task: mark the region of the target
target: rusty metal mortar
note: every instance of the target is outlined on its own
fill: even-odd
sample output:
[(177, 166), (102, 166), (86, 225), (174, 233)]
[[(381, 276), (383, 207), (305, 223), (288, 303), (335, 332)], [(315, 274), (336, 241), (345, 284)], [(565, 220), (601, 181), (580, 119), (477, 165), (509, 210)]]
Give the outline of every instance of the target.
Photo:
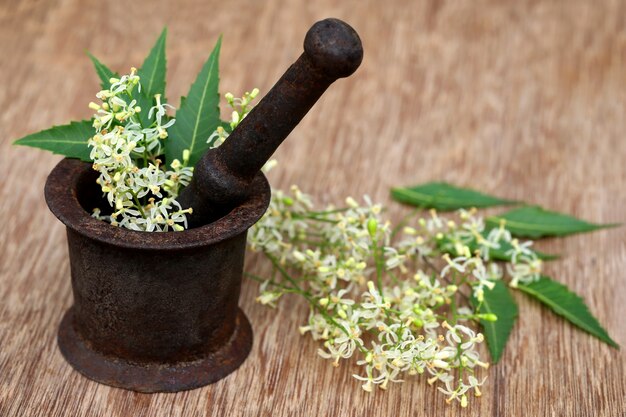
[(83, 375), (100, 383), (141, 392), (173, 392), (201, 387), (223, 378), (241, 365), (251, 350), (253, 337), (250, 323), (238, 306), (247, 231), (264, 213), (270, 201), (270, 187), (260, 169), (332, 82), (353, 73), (362, 61), (362, 47), (357, 34), (350, 26), (336, 19), (327, 19), (316, 23), (307, 33), (302, 54), (220, 148), (207, 152), (195, 167), (194, 179), (178, 199), (184, 207), (193, 207), (194, 211), (190, 218), (193, 228), (180, 232), (147, 233), (127, 230), (93, 218), (88, 214), (93, 208), (106, 206), (95, 182), (97, 174), (89, 164), (65, 158), (54, 168), (46, 182), (45, 195), (49, 208), (66, 226), (70, 260), (74, 304), (63, 317), (58, 334), (58, 345), (66, 360)]

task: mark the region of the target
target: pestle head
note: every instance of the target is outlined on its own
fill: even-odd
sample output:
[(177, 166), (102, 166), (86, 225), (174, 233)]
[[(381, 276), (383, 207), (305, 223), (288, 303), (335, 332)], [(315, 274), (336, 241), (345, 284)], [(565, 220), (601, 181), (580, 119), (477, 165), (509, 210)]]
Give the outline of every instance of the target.
[(304, 49), (305, 53), (310, 59), (315, 66), (323, 71), (331, 78), (344, 78), (354, 73), (362, 61), (363, 57), (363, 50), (359, 36), (353, 28), (346, 23), (338, 19), (332, 18), (328, 18), (315, 23), (309, 30), (306, 35), (304, 42)]

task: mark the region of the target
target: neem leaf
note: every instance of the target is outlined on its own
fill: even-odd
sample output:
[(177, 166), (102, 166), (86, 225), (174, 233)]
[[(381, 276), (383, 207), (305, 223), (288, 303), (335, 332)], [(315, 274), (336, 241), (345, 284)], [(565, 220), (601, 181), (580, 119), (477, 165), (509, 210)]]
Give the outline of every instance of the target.
[(486, 220), (488, 226), (497, 227), (503, 219), (505, 222), (505, 226), (514, 236), (536, 238), (547, 236), (562, 236), (577, 233), (594, 231), (603, 228), (617, 226), (613, 224), (593, 224), (575, 218), (571, 216), (542, 209), (541, 207), (535, 206), (527, 206), (509, 211), (501, 215), (488, 217)]
[(518, 313), (518, 308), (505, 283), (501, 281), (494, 281), (495, 287), (491, 290), (485, 287), (483, 303), (479, 303), (475, 297), (470, 298), (472, 303), (475, 307), (481, 306), (478, 311), (481, 314), (494, 314), (498, 317), (496, 321), (480, 320), (487, 342), (488, 346), (493, 362), (497, 362), (501, 356), (511, 331), (515, 323)]
[(507, 200), (487, 195), (471, 189), (465, 188), (460, 188), (444, 182), (432, 182), (412, 187), (398, 187), (392, 189), (391, 194), (394, 199), (400, 202), (420, 207), (429, 208), (433, 208), (443, 211), (449, 211), (456, 210), (461, 208), (484, 207), (499, 205), (515, 204), (515, 201)]
[(209, 145), (207, 140), (211, 134), (221, 123), (220, 117), (218, 88), (219, 80), (219, 55), (221, 44), (221, 36), (210, 56), (202, 68), (197, 78), (191, 87), (187, 96), (176, 113), (176, 122), (169, 130), (169, 136), (165, 143), (165, 153), (168, 163), (176, 159), (181, 159), (183, 150), (190, 149), (190, 165), (195, 165)]
[(161, 94), (164, 101), (165, 99), (166, 73), (166, 47), (167, 28), (164, 28), (161, 34), (140, 68), (136, 74), (139, 75), (142, 88), (142, 93), (151, 98), (156, 94)]
[(89, 157), (90, 150), (87, 144), (89, 139), (96, 133), (90, 120), (85, 120), (78, 122), (72, 122), (68, 125), (56, 126), (24, 137), (14, 142), (14, 144), (34, 147), (43, 149), (72, 158), (76, 158), (89, 162), (91, 161)]
[(528, 284), (518, 283), (518, 288), (522, 291), (546, 305), (557, 314), (562, 316), (573, 324), (613, 347), (619, 348), (619, 345), (611, 339), (606, 330), (602, 328), (598, 321), (589, 311), (583, 299), (575, 293), (571, 291), (564, 285), (553, 280), (546, 276), (542, 276), (539, 280)]
[(111, 70), (103, 64), (96, 58), (90, 53), (87, 54), (93, 63), (97, 74), (101, 80), (101, 85), (102, 89), (107, 89), (111, 86), (110, 79), (113, 77), (119, 78), (119, 75)]

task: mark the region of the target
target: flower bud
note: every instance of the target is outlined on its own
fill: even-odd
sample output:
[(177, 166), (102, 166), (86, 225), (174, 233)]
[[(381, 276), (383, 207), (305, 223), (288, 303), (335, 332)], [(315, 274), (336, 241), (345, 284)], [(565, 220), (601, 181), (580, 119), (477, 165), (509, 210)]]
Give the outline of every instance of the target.
[(170, 165), (172, 169), (179, 169), (181, 167), (181, 163), (178, 159), (174, 159)]
[(358, 203), (351, 197), (347, 197), (345, 201), (347, 205), (351, 208), (356, 208), (358, 207)]
[(444, 361), (439, 359), (435, 359), (432, 363), (433, 366), (436, 367), (445, 369), (449, 367), (448, 363)]
[(418, 232), (412, 227), (407, 226), (403, 228), (403, 232), (408, 235), (414, 235)]
[(370, 218), (367, 223), (367, 229), (369, 234), (373, 239), (376, 235), (377, 229), (378, 227), (378, 223), (376, 219), (374, 218)]
[(497, 315), (490, 313), (486, 313), (488, 314), (478, 314), (477, 317), (482, 320), (488, 321), (489, 322), (493, 322), (497, 321), (498, 318)]

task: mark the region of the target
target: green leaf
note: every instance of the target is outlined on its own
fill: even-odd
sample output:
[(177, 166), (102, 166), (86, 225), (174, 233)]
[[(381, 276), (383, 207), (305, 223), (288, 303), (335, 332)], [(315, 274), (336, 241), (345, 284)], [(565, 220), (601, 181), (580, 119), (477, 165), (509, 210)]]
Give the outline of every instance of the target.
[(613, 224), (605, 224), (607, 225), (589, 223), (564, 214), (545, 210), (537, 206), (527, 206), (509, 211), (501, 215), (488, 217), (486, 220), (488, 227), (498, 227), (502, 219), (506, 221), (505, 226), (512, 234), (521, 237), (537, 238), (547, 236), (562, 236), (577, 233), (593, 231), (603, 228), (617, 226)]
[(87, 144), (89, 139), (95, 134), (95, 130), (92, 125), (92, 121), (88, 120), (77, 122), (72, 122), (68, 125), (56, 126), (24, 137), (14, 142), (13, 144), (34, 147), (51, 151), (56, 154), (60, 154), (67, 157), (80, 159), (89, 162), (91, 161), (89, 157), (90, 150)]
[(394, 199), (400, 202), (420, 207), (428, 208), (432, 208), (443, 211), (449, 211), (456, 210), (461, 208), (484, 207), (499, 205), (515, 204), (515, 201), (502, 199), (484, 194), (468, 188), (460, 188), (444, 182), (432, 182), (412, 187), (400, 187), (392, 189), (391, 194)]
[(164, 101), (165, 99), (166, 73), (166, 46), (167, 28), (164, 28), (161, 34), (140, 68), (136, 74), (139, 75), (142, 88), (142, 93), (151, 98), (156, 94), (161, 94)]
[(219, 77), (219, 55), (221, 44), (221, 36), (217, 42), (210, 56), (202, 68), (197, 78), (191, 87), (186, 99), (182, 101), (180, 108), (176, 113), (176, 122), (169, 130), (169, 136), (165, 143), (165, 153), (168, 163), (175, 159), (181, 159), (183, 150), (190, 149), (190, 165), (194, 165), (208, 147), (207, 139), (220, 124), (219, 95), (218, 91)]
[(111, 70), (103, 64), (95, 57), (91, 53), (87, 52), (89, 57), (93, 63), (97, 74), (101, 80), (101, 85), (102, 89), (107, 89), (111, 86), (110, 80), (112, 77), (119, 78), (119, 75)]
[(518, 313), (518, 308), (505, 283), (501, 281), (494, 281), (495, 287), (491, 290), (485, 288), (483, 303), (478, 302), (475, 297), (471, 297), (471, 302), (480, 314), (494, 314), (498, 317), (496, 321), (480, 320), (487, 342), (490, 353), (493, 361), (497, 362), (501, 356), (511, 331), (515, 323)]
[(618, 344), (612, 340), (605, 329), (603, 329), (595, 317), (589, 312), (588, 308), (581, 297), (571, 291), (564, 285), (553, 280), (546, 276), (542, 276), (539, 280), (528, 284), (519, 283), (517, 288), (535, 298), (550, 308), (557, 314), (562, 316), (576, 326), (587, 332), (613, 347), (619, 348)]

